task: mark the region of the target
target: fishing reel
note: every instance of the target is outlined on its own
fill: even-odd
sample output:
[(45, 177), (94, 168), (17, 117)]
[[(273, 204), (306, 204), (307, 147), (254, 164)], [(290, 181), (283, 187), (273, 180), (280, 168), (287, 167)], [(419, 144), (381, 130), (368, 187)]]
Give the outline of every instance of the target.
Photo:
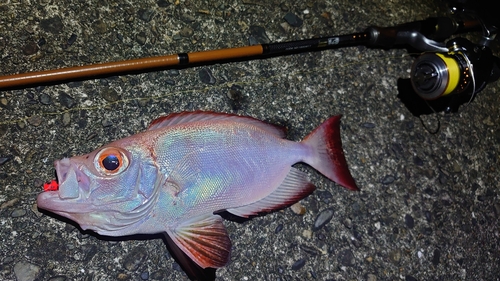
[(414, 116), (443, 111), (447, 113), (456, 112), (461, 105), (471, 102), (479, 92), (483, 90), (487, 84), (500, 79), (500, 58), (494, 56), (490, 48), (485, 45), (475, 44), (464, 38), (456, 38), (447, 42), (446, 46), (449, 51), (445, 53), (441, 52), (428, 52), (418, 56), (412, 66), (409, 79), (400, 79), (398, 83), (399, 97)]
[[(432, 41), (436, 47), (434, 51), (428, 51), (418, 56), (411, 67), (410, 79), (398, 79), (398, 97), (410, 111), (415, 116), (440, 112), (448, 113), (457, 111), (461, 105), (472, 102), (478, 93), (484, 89), (487, 84), (500, 79), (500, 58), (494, 56), (489, 46), (495, 38), (498, 24), (489, 18), (484, 12), (480, 13), (475, 12), (466, 7), (456, 5), (452, 7), (452, 12), (456, 14), (466, 14), (475, 18), (476, 27), (465, 26), (463, 22), (454, 21), (453, 24), (441, 25), (441, 30), (448, 29), (448, 34), (464, 33), (469, 31), (482, 30), (482, 39), (476, 44), (467, 39), (461, 37), (450, 39), (441, 49), (438, 42)], [(488, 18), (488, 22), (479, 17)]]

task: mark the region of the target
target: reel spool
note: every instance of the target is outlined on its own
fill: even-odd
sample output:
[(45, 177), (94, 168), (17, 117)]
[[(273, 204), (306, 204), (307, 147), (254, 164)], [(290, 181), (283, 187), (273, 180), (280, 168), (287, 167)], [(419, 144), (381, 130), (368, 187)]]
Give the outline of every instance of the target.
[(472, 66), (466, 56), (461, 52), (451, 52), (447, 54), (439, 53), (426, 53), (419, 57), (414, 63), (411, 70), (411, 80), (413, 89), (417, 95), (426, 100), (434, 100), (440, 97), (452, 94), (458, 94), (464, 91), (471, 85), (474, 87), (474, 79)]

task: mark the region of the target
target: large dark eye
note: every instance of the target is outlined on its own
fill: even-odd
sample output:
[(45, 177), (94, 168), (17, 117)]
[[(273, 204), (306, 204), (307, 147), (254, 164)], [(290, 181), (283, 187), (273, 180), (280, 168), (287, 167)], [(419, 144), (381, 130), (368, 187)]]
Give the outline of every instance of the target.
[(99, 152), (96, 156), (94, 160), (94, 164), (96, 169), (100, 172), (107, 175), (115, 175), (120, 173), (124, 171), (128, 166), (128, 159), (126, 155), (122, 149), (113, 147), (106, 147)]
[(113, 171), (120, 167), (120, 162), (117, 156), (115, 155), (109, 155), (102, 160), (102, 165), (105, 169), (109, 171)]

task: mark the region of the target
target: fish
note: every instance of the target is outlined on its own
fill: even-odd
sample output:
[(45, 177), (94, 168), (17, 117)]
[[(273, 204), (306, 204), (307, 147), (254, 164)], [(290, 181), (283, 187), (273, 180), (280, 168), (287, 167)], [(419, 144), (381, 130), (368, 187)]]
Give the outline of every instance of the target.
[(165, 234), (168, 245), (187, 268), (194, 266), (201, 269), (218, 268), (225, 266), (230, 259), (231, 243), (221, 216), (221, 211), (242, 218), (249, 218), (282, 209), (297, 202), (312, 193), (316, 187), (310, 180), (307, 173), (293, 166), (297, 163), (305, 163), (336, 183), (352, 191), (359, 190), (347, 164), (341, 142), (340, 127), (341, 115), (330, 117), (299, 142), (286, 140), (286, 129), (246, 116), (208, 111), (177, 112), (154, 120), (145, 131), (107, 144), (87, 154), (54, 161), (57, 181), (47, 185), (46, 190), (37, 196), (37, 208), (68, 218), (79, 224), (82, 230), (90, 230), (104, 236), (126, 236), (140, 234)]

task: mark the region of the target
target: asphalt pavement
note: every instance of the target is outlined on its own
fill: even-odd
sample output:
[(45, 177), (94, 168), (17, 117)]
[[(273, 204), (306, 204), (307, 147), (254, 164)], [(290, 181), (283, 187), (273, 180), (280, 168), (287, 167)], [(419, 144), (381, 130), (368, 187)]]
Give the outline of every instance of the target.
[[(80, 231), (76, 225), (37, 210), (36, 198), (44, 182), (55, 178), (53, 160), (90, 152), (102, 145), (144, 130), (154, 118), (174, 112), (206, 110), (250, 116), (288, 128), (287, 139), (299, 141), (328, 117), (342, 113), (341, 134), (346, 157), (360, 192), (349, 191), (330, 181), (306, 165), (298, 164), (298, 168), (308, 173), (318, 189), (296, 206), (243, 222), (224, 221), (233, 244), (230, 263), (215, 273), (220, 280), (500, 280), (500, 191), (500, 100), (498, 82), (489, 83), (471, 103), (450, 114), (438, 113), (415, 117), (398, 98), (398, 79), (408, 79), (414, 58), (406, 49), (381, 49), (356, 46), (273, 57), (175, 68), (79, 80), (0, 91), (0, 280), (189, 280), (158, 237), (136, 237), (132, 239), (112, 239)], [(368, 26), (390, 26), (447, 14), (446, 4), (436, 1), (418, 0), (368, 1), (324, 0), (312, 1), (272, 0), (206, 1), (173, 0), (113, 1), (50, 0), (28, 1), (0, 1), (0, 75), (4, 75), (145, 57), (304, 39), (363, 31)], [(480, 33), (466, 35), (473, 42), (478, 42)], [(497, 40), (491, 48), (499, 55)], [(318, 230), (318, 219), (327, 219)]]

